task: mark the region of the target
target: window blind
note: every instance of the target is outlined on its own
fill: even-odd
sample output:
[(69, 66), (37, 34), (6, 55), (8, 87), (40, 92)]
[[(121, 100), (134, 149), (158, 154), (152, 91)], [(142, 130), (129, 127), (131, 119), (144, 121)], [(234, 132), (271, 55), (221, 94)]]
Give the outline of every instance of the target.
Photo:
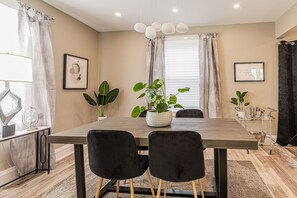
[(165, 41), (165, 72), (166, 90), (166, 94), (175, 94), (178, 88), (190, 87), (190, 91), (182, 94), (178, 94), (178, 103), (182, 105), (185, 108), (199, 108), (199, 53), (198, 49), (199, 43), (198, 36), (185, 37), (168, 37)]

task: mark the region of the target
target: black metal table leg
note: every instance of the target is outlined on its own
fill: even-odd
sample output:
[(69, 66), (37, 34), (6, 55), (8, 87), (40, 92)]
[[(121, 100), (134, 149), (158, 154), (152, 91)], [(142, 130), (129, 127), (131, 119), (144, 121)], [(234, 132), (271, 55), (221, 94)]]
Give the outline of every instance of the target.
[(39, 153), (39, 130), (36, 134), (36, 162), (35, 169), (35, 173), (38, 173), (39, 166), (38, 168), (39, 162), (39, 157), (38, 159)]
[[(51, 155), (50, 157), (51, 153), (50, 148), (50, 144), (47, 140), (48, 146), (48, 175), (50, 172), (50, 163)], [(48, 136), (47, 137), (51, 134), (51, 130), (49, 128), (48, 132)]]
[(85, 198), (86, 196), (85, 178), (84, 162), (84, 158), (83, 145), (81, 144), (75, 144), (74, 147), (75, 163), (76, 181), (77, 197), (80, 198)]
[(217, 197), (223, 198), (227, 198), (228, 196), (227, 176), (227, 149), (214, 149), (214, 157), (215, 177), (217, 193)]

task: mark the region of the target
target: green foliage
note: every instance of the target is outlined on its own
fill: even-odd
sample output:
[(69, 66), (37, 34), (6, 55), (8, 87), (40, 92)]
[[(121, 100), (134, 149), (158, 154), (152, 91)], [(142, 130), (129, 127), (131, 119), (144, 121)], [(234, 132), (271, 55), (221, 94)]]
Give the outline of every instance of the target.
[(240, 111), (242, 111), (244, 106), (247, 106), (251, 103), (249, 102), (245, 102), (245, 99), (244, 98), (248, 92), (247, 91), (245, 92), (236, 91), (236, 93), (237, 99), (236, 97), (232, 97), (230, 101), (230, 103), (231, 103), (237, 106), (236, 109)]
[[(188, 87), (178, 89), (176, 94), (170, 94), (170, 95), (166, 97), (165, 92), (165, 81), (163, 80), (157, 79), (152, 83), (153, 84), (148, 86), (146, 83), (140, 82), (135, 84), (133, 88), (134, 93), (135, 92), (144, 91), (138, 98), (142, 98), (146, 96), (150, 107), (159, 113), (165, 112), (170, 108), (174, 107), (175, 108), (183, 108), (181, 104), (177, 104), (177, 95), (180, 93), (184, 93), (189, 91), (191, 89)], [(146, 108), (143, 106), (135, 106), (131, 113), (131, 117), (137, 118)]]
[(83, 95), (88, 104), (92, 105), (93, 106), (97, 106), (97, 110), (99, 114), (99, 116), (104, 116), (104, 106), (110, 103), (114, 102), (117, 97), (119, 93), (119, 89), (118, 88), (112, 89), (114, 90), (109, 91), (109, 85), (107, 81), (103, 81), (100, 85), (98, 89), (98, 95), (94, 90), (94, 98), (92, 98), (89, 94), (85, 93), (83, 93)]

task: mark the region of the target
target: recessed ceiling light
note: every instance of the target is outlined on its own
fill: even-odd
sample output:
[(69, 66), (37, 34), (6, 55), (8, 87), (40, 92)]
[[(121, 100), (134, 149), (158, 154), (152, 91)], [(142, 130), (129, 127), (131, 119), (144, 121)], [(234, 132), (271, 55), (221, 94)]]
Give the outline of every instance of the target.
[(232, 6), (236, 9), (240, 7), (240, 4), (235, 4)]
[(177, 13), (178, 11), (178, 9), (177, 8), (173, 8), (172, 11), (173, 13)]
[(119, 17), (123, 16), (122, 15), (120, 12), (116, 12), (115, 15)]

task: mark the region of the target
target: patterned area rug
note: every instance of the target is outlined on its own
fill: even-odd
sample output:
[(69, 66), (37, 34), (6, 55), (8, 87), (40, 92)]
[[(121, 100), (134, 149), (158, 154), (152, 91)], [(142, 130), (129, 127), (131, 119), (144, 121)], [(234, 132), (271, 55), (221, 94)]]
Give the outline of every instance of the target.
[[(272, 197), (271, 193), (267, 188), (258, 174), (253, 164), (249, 161), (233, 161), (229, 160), (228, 163), (228, 193), (230, 198), (268, 198)], [(74, 174), (63, 181), (56, 185), (47, 192), (40, 196), (39, 198), (63, 198), (76, 197), (76, 190), (75, 179)], [(96, 191), (96, 188), (99, 180), (98, 177), (91, 173), (90, 169), (87, 166), (86, 171), (86, 179), (87, 197), (93, 197)], [(203, 187), (205, 191), (212, 191), (214, 190), (213, 167), (213, 160), (206, 160), (205, 164), (206, 166), (206, 175), (207, 179), (206, 184), (203, 179)], [(145, 174), (142, 176), (134, 179), (134, 187), (149, 187)], [(181, 190), (183, 189), (188, 190), (192, 190), (192, 185), (188, 182), (186, 183), (173, 183), (172, 189)], [(110, 198), (115, 197), (115, 193), (109, 193), (104, 197)], [(157, 188), (157, 178), (152, 178), (154, 187)], [(130, 195), (126, 194), (120, 193), (119, 197), (130, 197)], [(135, 195), (135, 197), (144, 198), (152, 196), (139, 195)], [(122, 180), (120, 186), (129, 186), (128, 182), (125, 184)], [(104, 182), (105, 183), (109, 182), (106, 179)], [(198, 184), (196, 189), (199, 191)]]

